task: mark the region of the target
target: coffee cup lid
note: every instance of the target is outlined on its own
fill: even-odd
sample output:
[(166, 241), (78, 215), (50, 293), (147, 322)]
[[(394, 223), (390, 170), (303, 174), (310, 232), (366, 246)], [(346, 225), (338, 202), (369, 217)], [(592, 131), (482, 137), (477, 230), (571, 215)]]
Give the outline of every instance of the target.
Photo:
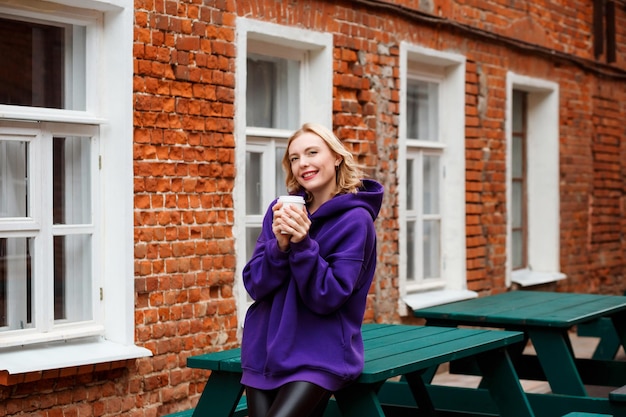
[(281, 196), (280, 195), (279, 200), (284, 203), (293, 203), (304, 204), (305, 202), (303, 197), (302, 196), (292, 195), (284, 195), (286, 196)]

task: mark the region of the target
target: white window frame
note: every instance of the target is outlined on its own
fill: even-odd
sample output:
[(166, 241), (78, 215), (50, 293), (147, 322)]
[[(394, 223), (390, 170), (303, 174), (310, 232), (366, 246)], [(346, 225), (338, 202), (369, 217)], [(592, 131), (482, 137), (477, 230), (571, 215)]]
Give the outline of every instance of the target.
[(523, 286), (531, 286), (560, 280), (566, 277), (560, 270), (560, 236), (559, 151), (559, 85), (554, 82), (508, 72), (506, 82), (507, 90), (506, 113), (506, 172), (507, 188), (506, 192), (507, 210), (507, 254), (512, 254), (512, 186), (512, 113), (513, 91), (520, 90), (527, 93), (527, 140), (527, 215), (528, 229), (527, 234), (528, 268), (513, 271), (511, 259), (507, 255), (506, 268), (506, 279), (507, 287), (514, 283)]
[[(50, 274), (45, 272), (53, 270), (54, 266), (51, 248), (54, 236), (68, 236), (74, 234), (90, 234), (92, 245), (100, 241), (99, 223), (58, 225), (52, 223), (52, 167), (50, 157), (53, 137), (75, 136), (91, 142), (89, 159), (91, 168), (89, 189), (95, 190), (99, 189), (99, 177), (97, 173), (98, 149), (98, 126), (47, 122), (39, 123), (34, 128), (33, 123), (7, 122), (0, 124), (0, 137), (17, 138), (28, 143), (29, 194), (40, 197), (30, 197), (31, 215), (25, 218), (10, 218), (0, 219), (0, 236), (16, 238), (33, 238), (35, 254), (33, 264), (33, 326), (18, 330), (4, 330), (0, 335), (0, 347), (7, 347), (104, 334), (104, 328), (102, 324), (103, 311), (98, 299), (97, 290), (100, 286), (99, 260), (96, 254), (100, 252), (97, 247), (92, 249), (90, 272), (92, 279), (90, 301), (92, 319), (65, 323), (61, 320), (55, 321), (51, 315), (54, 309), (52, 298), (45, 295), (55, 293)], [(92, 209), (92, 219), (100, 218), (99, 194), (92, 193), (89, 205)], [(9, 309), (15, 311), (11, 305), (20, 301), (11, 295), (13, 291), (9, 289)], [(68, 315), (72, 315), (73, 305), (68, 305)], [(72, 285), (72, 280), (67, 282), (68, 287)]]
[[(236, 253), (246, 254), (245, 229), (251, 223), (246, 223), (245, 164), (248, 137), (254, 137), (258, 144), (258, 138), (272, 138), (271, 140), (287, 139), (293, 132), (279, 129), (253, 128), (246, 125), (246, 72), (249, 42), (256, 46), (252, 52), (293, 59), (293, 51), (300, 51), (304, 57), (301, 65), (299, 93), (300, 97), (300, 111), (298, 128), (303, 122), (316, 122), (332, 128), (332, 78), (333, 64), (332, 53), (333, 39), (331, 34), (281, 25), (245, 18), (237, 18), (236, 93), (235, 130), (237, 175), (235, 181), (234, 195), (235, 209), (234, 236), (238, 237), (236, 241)], [(241, 273), (248, 259), (240, 254), (236, 262), (236, 279), (234, 293), (236, 298), (239, 329), (243, 326), (245, 315), (250, 303), (241, 278)], [(264, 202), (266, 208), (274, 196), (267, 196), (268, 201)]]
[(43, 129), (55, 130), (60, 126), (67, 131), (90, 129), (97, 131), (94, 150), (99, 168), (99, 188), (93, 190), (96, 214), (100, 211), (100, 218), (95, 218), (94, 231), (107, 230), (95, 244), (98, 256), (92, 259), (92, 268), (96, 268), (94, 279), (94, 320), (84, 325), (54, 326), (55, 331), (30, 335), (32, 344), (11, 347), (7, 336), (0, 334), (0, 353), (3, 359), (1, 369), (13, 374), (131, 359), (152, 355), (149, 350), (134, 345), (135, 321), (134, 309), (133, 156), (133, 54), (132, 50), (134, 7), (133, 0), (50, 0), (40, 2), (36, 8), (30, 2), (22, 8), (18, 2), (0, 6), (0, 14), (23, 18), (83, 25), (87, 26), (85, 98), (85, 111), (18, 106), (0, 105), (0, 119), (6, 127), (8, 121), (39, 121)]
[[(400, 315), (408, 314), (407, 306), (416, 309), (458, 300), (476, 297), (477, 293), (467, 290), (466, 273), (465, 186), (465, 73), (466, 59), (462, 55), (434, 50), (405, 42), (400, 44), (400, 109), (398, 166), (399, 198), (399, 287), (400, 297), (397, 309)], [(409, 286), (406, 279), (407, 266), (406, 195), (406, 160), (404, 156), (412, 149), (425, 151), (429, 149), (441, 152), (441, 186), (440, 190), (441, 226), (441, 280), (429, 284)], [(407, 79), (416, 76), (427, 81), (435, 81), (439, 83), (439, 122), (438, 131), (439, 137), (437, 142), (407, 139)]]
[(275, 165), (275, 157), (277, 149), (282, 145), (285, 145), (291, 132), (276, 130), (272, 130), (273, 137), (255, 137), (251, 139), (247, 139), (246, 150), (252, 152), (258, 153), (262, 155), (262, 165), (270, 168), (261, 173), (260, 180), (262, 188), (261, 196), (264, 204), (261, 205), (261, 213), (254, 215), (247, 215), (245, 220), (246, 228), (251, 227), (261, 228), (266, 206), (276, 197), (278, 193), (274, 186), (275, 178), (273, 169)]
[[(403, 243), (407, 248), (404, 259), (412, 256), (416, 267), (414, 283), (408, 280), (408, 263), (404, 265), (403, 277), (407, 277), (405, 284), (407, 293), (412, 293), (444, 289), (447, 285), (442, 275), (443, 267), (443, 260), (441, 254), (441, 240), (438, 242), (440, 246), (439, 251), (440, 255), (439, 264), (437, 268), (440, 273), (438, 277), (425, 277), (422, 269), (419, 265), (424, 263), (423, 228), (424, 222), (428, 220), (438, 220), (441, 229), (442, 225), (441, 204), (441, 180), (443, 176), (442, 157), (446, 148), (440, 144), (427, 143), (423, 141), (416, 141), (408, 139), (407, 143), (412, 145), (407, 146), (405, 165), (409, 159), (415, 161), (413, 174), (417, 181), (414, 192), (417, 200), (412, 211), (404, 208), (405, 222), (401, 224), (403, 228), (409, 220), (415, 223), (415, 233), (417, 237), (414, 247), (415, 253), (411, 254), (408, 250), (408, 237)], [(438, 204), (439, 212), (435, 214), (425, 214), (421, 199), (424, 193), (424, 185), (422, 176), (423, 158), (435, 155), (439, 161), (438, 171), (439, 185), (439, 200)]]

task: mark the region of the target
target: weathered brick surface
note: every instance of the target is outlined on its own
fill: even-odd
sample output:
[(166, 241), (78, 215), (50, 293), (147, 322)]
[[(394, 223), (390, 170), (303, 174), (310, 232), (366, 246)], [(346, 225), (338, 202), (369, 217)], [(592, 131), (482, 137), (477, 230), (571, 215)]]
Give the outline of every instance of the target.
[(237, 345), (236, 305), (233, 296), (235, 259), (233, 228), (233, 189), (236, 172), (234, 156), (235, 18), (239, 16), (333, 33), (333, 127), (372, 176), (384, 184), (387, 192), (377, 225), (380, 251), (377, 275), (370, 294), (366, 321), (398, 321), (398, 190), (399, 46), (402, 41), (466, 55), (466, 229), (468, 287), (483, 294), (505, 292), (506, 232), (505, 158), (505, 76), (507, 71), (558, 82), (560, 90), (560, 194), (561, 266), (568, 279), (547, 287), (554, 289), (583, 292), (620, 293), (624, 290), (626, 242), (626, 125), (624, 121), (626, 101), (626, 12), (618, 10), (618, 62), (607, 66), (603, 56), (594, 61), (592, 39), (592, 2), (580, 0), (540, 1), (395, 1), (399, 8), (379, 1), (335, 1), (136, 0), (134, 52), (134, 140), (136, 340), (155, 354), (130, 367), (59, 370), (45, 375), (38, 373), (2, 377), (9, 386), (0, 388), (0, 416), (111, 416), (154, 417), (193, 406), (202, 390), (207, 373), (184, 367), (187, 356)]

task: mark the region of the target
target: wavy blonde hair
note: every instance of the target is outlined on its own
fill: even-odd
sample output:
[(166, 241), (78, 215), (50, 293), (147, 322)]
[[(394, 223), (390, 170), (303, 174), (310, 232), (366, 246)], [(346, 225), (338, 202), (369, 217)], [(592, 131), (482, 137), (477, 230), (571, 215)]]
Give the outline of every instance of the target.
[(282, 160), (282, 165), (286, 175), (286, 184), (287, 190), (291, 193), (303, 190), (306, 192), (306, 200), (310, 201), (312, 197), (297, 181), (292, 171), (289, 156), (289, 147), (293, 140), (305, 133), (312, 133), (320, 137), (328, 146), (334, 154), (340, 156), (342, 160), (336, 170), (336, 184), (335, 195), (339, 194), (356, 193), (362, 184), (361, 180), (363, 173), (358, 167), (352, 155), (344, 146), (331, 130), (322, 125), (315, 123), (304, 123), (288, 140), (286, 150)]

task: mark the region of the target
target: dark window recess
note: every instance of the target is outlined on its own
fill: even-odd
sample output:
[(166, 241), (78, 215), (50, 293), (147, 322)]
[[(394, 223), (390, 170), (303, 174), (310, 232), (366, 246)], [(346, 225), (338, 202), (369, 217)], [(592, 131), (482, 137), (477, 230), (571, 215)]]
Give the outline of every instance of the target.
[[(53, 137), (53, 221), (56, 225), (65, 223), (65, 185), (64, 181), (65, 177), (65, 138), (61, 137)], [(65, 288), (66, 267), (65, 262), (65, 236), (54, 236), (54, 316), (55, 320), (59, 320), (66, 319)]]
[(62, 93), (64, 86), (64, 28), (11, 20), (0, 18), (0, 54), (2, 61), (0, 68), (0, 104), (52, 108), (63, 109)]
[(606, 44), (607, 50), (606, 55), (606, 59), (608, 63), (612, 63), (616, 61), (616, 40), (615, 3), (611, 1), (606, 4)]
[(604, 54), (607, 63), (612, 63), (616, 61), (616, 34), (615, 11), (615, 5), (614, 1), (600, 0), (594, 0), (593, 9), (593, 39), (594, 55), (597, 60)]

